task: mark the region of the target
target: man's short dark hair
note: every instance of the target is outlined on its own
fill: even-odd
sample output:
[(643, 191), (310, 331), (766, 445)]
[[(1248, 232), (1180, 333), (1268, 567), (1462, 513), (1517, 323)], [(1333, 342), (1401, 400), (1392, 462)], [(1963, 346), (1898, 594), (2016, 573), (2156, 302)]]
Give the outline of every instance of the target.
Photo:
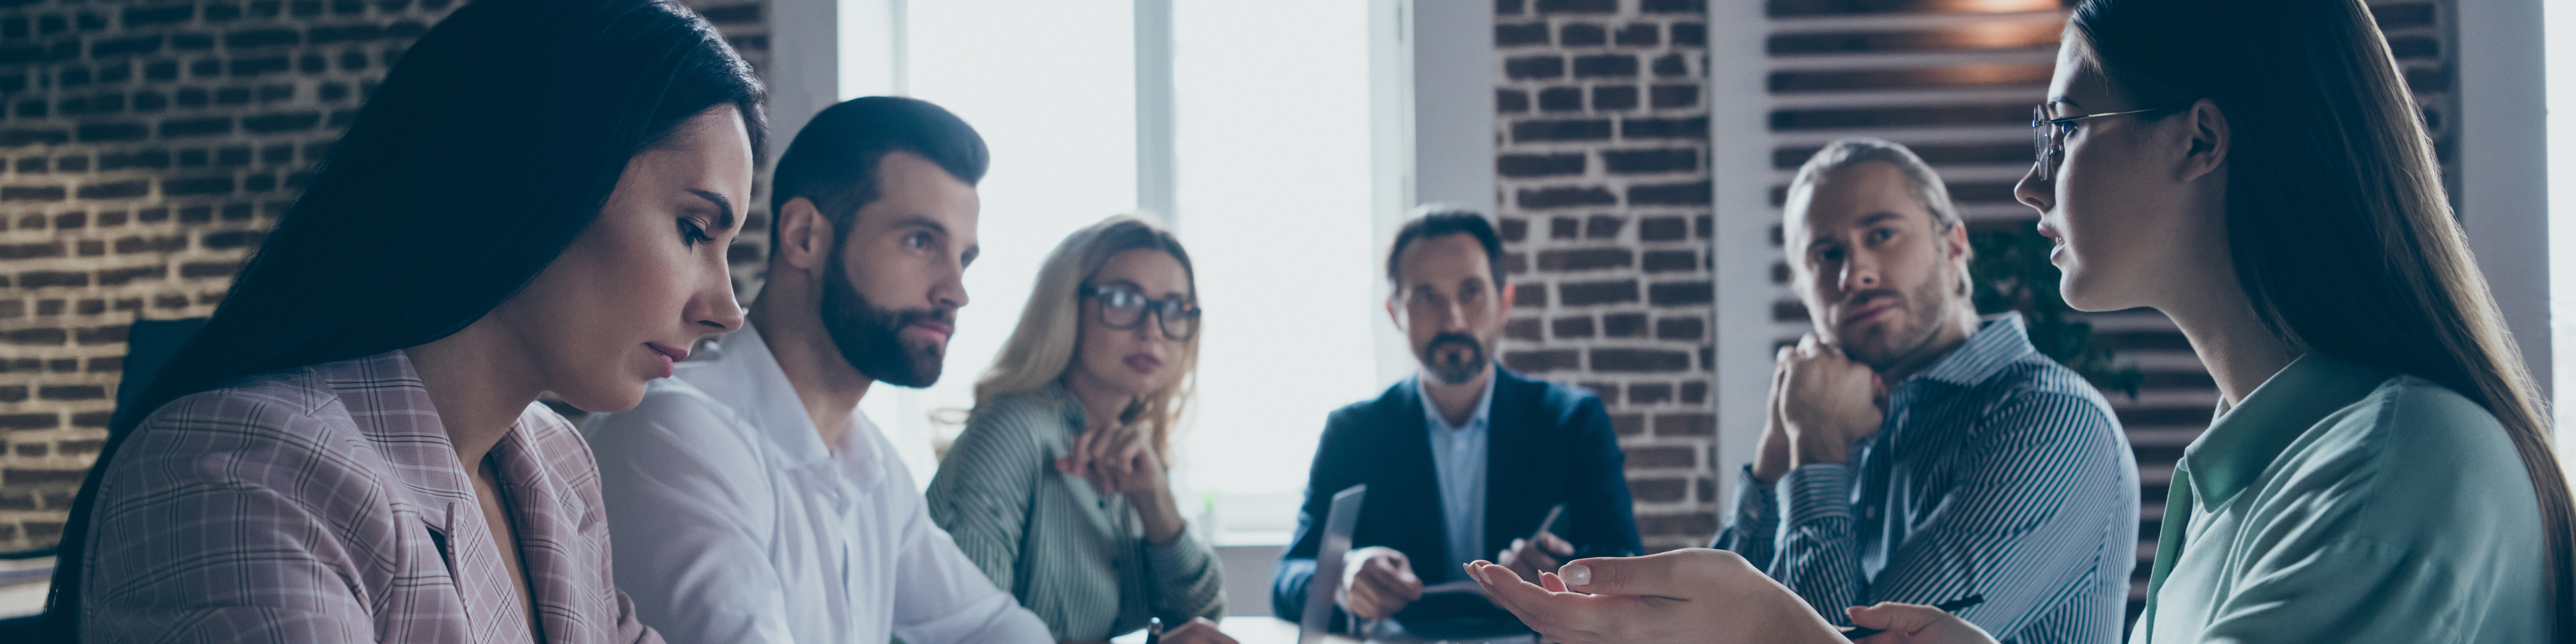
[(1402, 226), (1393, 242), (1386, 261), (1386, 276), (1398, 290), (1405, 286), (1399, 273), (1401, 257), (1407, 246), (1416, 241), (1466, 233), (1475, 238), (1485, 252), (1494, 285), (1499, 289), (1506, 281), (1505, 259), (1500, 238), (1492, 224), (1482, 215), (1471, 211), (1455, 210), (1434, 210), (1408, 221)]
[(846, 235), (857, 211), (882, 196), (876, 173), (879, 162), (890, 152), (904, 151), (919, 155), (970, 186), (977, 184), (987, 171), (989, 159), (985, 142), (969, 124), (938, 105), (912, 98), (875, 96), (845, 101), (819, 112), (798, 132), (775, 166), (771, 187), (772, 234), (785, 204), (797, 197), (808, 198), (835, 227), (837, 234)]

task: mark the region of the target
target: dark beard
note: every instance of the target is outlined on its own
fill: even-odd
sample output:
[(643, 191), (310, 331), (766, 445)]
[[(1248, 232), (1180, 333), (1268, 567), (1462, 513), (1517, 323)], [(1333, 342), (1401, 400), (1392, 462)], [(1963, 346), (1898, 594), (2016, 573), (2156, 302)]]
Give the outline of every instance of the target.
[(933, 320), (953, 325), (953, 313), (931, 309), (891, 310), (875, 307), (848, 280), (842, 266), (841, 248), (836, 247), (828, 262), (820, 305), (823, 325), (845, 360), (858, 371), (877, 381), (905, 387), (918, 388), (930, 386), (940, 378), (944, 362), (944, 342), (906, 343), (899, 335), (899, 331), (921, 320)]
[[(1467, 334), (1454, 332), (1443, 332), (1433, 337), (1423, 348), (1418, 358), (1436, 381), (1446, 385), (1458, 385), (1467, 383), (1485, 371), (1489, 363), (1489, 358), (1480, 340)], [(1462, 345), (1467, 355), (1461, 359), (1442, 361), (1434, 358), (1445, 343)]]
[[(1902, 362), (1929, 347), (1937, 336), (1941, 317), (1946, 310), (1943, 291), (1951, 281), (1943, 279), (1926, 281), (1905, 299), (1908, 326), (1890, 330), (1904, 335), (1877, 338), (1878, 342), (1868, 342), (1855, 338), (1840, 338), (1840, 347), (1851, 360), (1877, 369), (1883, 369)], [(1848, 302), (1857, 303), (1870, 296), (1894, 291), (1876, 291), (1856, 294)]]

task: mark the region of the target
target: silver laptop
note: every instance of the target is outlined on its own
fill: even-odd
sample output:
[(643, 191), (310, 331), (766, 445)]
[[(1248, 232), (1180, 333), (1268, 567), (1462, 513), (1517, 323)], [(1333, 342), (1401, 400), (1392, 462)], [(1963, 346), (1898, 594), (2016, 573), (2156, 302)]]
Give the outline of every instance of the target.
[(1349, 487), (1334, 494), (1326, 517), (1315, 572), (1309, 584), (1308, 595), (1299, 624), (1298, 644), (1321, 644), (1328, 632), (1342, 577), (1345, 556), (1352, 547), (1354, 535), (1367, 485), (1361, 484)]

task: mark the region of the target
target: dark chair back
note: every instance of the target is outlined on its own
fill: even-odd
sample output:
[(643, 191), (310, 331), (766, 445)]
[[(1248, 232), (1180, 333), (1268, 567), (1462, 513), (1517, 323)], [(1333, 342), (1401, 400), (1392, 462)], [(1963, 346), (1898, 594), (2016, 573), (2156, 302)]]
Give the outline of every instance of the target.
[(128, 331), (128, 353), (123, 359), (121, 376), (116, 395), (116, 405), (110, 427), (127, 427), (132, 416), (148, 415), (152, 410), (134, 409), (134, 401), (140, 398), (156, 374), (206, 323), (209, 318), (196, 317), (172, 320), (135, 320)]

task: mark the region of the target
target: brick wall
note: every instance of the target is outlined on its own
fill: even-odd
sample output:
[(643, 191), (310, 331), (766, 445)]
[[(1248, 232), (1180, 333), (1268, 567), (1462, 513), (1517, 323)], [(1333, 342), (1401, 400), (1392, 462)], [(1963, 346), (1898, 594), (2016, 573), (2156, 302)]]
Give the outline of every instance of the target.
[(1498, 0), (1495, 36), (1501, 66), (1497, 94), (1497, 201), (1517, 303), (1501, 351), (1505, 365), (1547, 378), (1592, 388), (1607, 403), (1624, 449), (1642, 535), (1650, 552), (1704, 544), (1717, 528), (1709, 338), (1712, 285), (1707, 253), (1712, 220), (1705, 90), (1705, 3), (1701, 0)]
[[(245, 2), (0, 0), (0, 253), (0, 476), (0, 551), (48, 547), (57, 539), (69, 500), (101, 445), (119, 377), (126, 327), (132, 319), (201, 316), (213, 311), (240, 262), (289, 203), (309, 169), (406, 45), (458, 4), (459, 0), (256, 0)], [(756, 66), (766, 61), (763, 3), (717, 1), (697, 4)], [(754, 240), (735, 253), (739, 259), (758, 257)]]

